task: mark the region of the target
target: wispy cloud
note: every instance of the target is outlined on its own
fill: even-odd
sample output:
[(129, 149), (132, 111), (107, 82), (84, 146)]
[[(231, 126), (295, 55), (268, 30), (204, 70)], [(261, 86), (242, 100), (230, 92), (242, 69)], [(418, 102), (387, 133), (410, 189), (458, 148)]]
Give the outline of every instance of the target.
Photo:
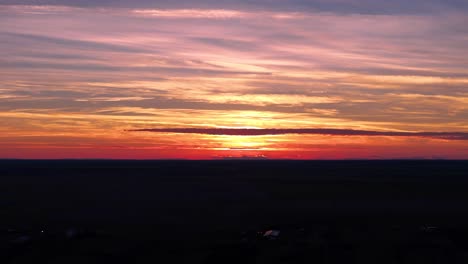
[[(73, 139), (80, 138), (89, 145), (117, 141), (130, 148), (143, 147), (149, 140), (157, 150), (173, 148), (210, 151), (255, 149), (259, 151), (282, 150), (313, 152), (328, 149), (336, 155), (340, 149), (369, 148), (374, 145), (375, 155), (398, 156), (398, 151), (408, 152), (411, 146), (417, 156), (444, 148), (446, 157), (467, 157), (465, 134), (468, 130), (468, 55), (467, 3), (456, 0), (443, 1), (435, 0), (398, 1), (370, 0), (357, 1), (329, 0), (181, 1), (113, 1), (64, 0), (18, 1), (0, 0), (0, 111), (3, 139), (0, 144), (46, 146), (39, 139), (69, 147)], [(129, 128), (162, 127), (168, 135), (122, 132)], [(255, 127), (261, 130), (194, 130), (186, 127)], [(246, 134), (233, 142), (229, 135)], [(426, 131), (415, 133), (382, 131)], [(334, 141), (316, 139), (334, 137)], [(322, 126), (333, 130), (316, 130)], [(188, 128), (170, 132), (171, 128)], [(310, 145), (301, 144), (305, 137)], [(218, 155), (213, 153), (203, 153), (210, 157)], [(422, 148), (421, 142), (431, 147)], [(439, 131), (461, 131), (456, 133)]]
[(138, 9), (136, 10), (132, 10), (133, 14), (140, 16), (158, 17), (169, 18), (201, 18), (218, 19), (239, 18), (243, 18), (251, 14), (247, 13), (233, 10), (213, 9), (186, 9), (168, 10), (146, 9)]
[(52, 6), (93, 7), (107, 7), (153, 9), (193, 9), (200, 8), (205, 9), (209, 8), (216, 9), (236, 9), (260, 11), (262, 10), (285, 11), (320, 11), (344, 13), (379, 14), (409, 13), (434, 12), (441, 9), (467, 9), (468, 5), (464, 1), (454, 0), (436, 1), (438, 0), (415, 0), (411, 1), (399, 0), (390, 1), (380, 0), (311, 0), (307, 1), (299, 0), (291, 0), (287, 1), (279, 0), (257, 0), (253, 1), (237, 0), (226, 0), (222, 1), (210, 0), (186, 1), (178, 1), (162, 0), (158, 1), (144, 0), (123, 1), (117, 0), (96, 1), (82, 0), (1, 0), (0, 4), (15, 5), (28, 5), (37, 6), (39, 5)]

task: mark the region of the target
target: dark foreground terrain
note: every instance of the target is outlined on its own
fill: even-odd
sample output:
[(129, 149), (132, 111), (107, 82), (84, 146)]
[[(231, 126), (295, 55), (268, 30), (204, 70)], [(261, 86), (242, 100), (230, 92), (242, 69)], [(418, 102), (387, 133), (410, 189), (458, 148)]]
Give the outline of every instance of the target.
[[(464, 161), (118, 161), (24, 161), (0, 161), (0, 263), (468, 263), (468, 162)], [(274, 235), (264, 236), (267, 230), (275, 230)]]

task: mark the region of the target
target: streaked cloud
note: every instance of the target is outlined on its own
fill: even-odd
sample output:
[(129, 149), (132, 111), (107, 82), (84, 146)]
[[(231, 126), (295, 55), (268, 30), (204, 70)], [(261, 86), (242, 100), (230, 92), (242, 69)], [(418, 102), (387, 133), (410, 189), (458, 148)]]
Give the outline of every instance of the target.
[(200, 18), (219, 19), (238, 18), (242, 18), (246, 17), (248, 13), (231, 10), (215, 9), (211, 10), (201, 9), (185, 9), (169, 10), (147, 9), (138, 9), (136, 10), (132, 10), (133, 14), (140, 16), (160, 17), (167, 18)]
[[(455, 158), (468, 157), (464, 133), (468, 132), (468, 58), (466, 50), (468, 43), (468, 5), (461, 1), (341, 1), (278, 1), (118, 1), (0, 1), (0, 113), (3, 137), (0, 144), (8, 144), (14, 151), (14, 146), (46, 148), (45, 141), (68, 153), (65, 148), (90, 149), (100, 146), (104, 149), (113, 149), (114, 141), (121, 142), (122, 149), (182, 149), (194, 157), (212, 157), (229, 150), (235, 151), (237, 155), (254, 155), (286, 156), (317, 157), (320, 150), (336, 158), (338, 151), (360, 149), (359, 155), (369, 157), (363, 149), (373, 149), (373, 155), (385, 157), (401, 157), (398, 148), (403, 152), (415, 149), (414, 157), (433, 153), (417, 143), (444, 150), (443, 155)], [(258, 132), (273, 127), (283, 132), (295, 131), (304, 133), (282, 133), (243, 136), (241, 140), (230, 134), (190, 133), (125, 133), (130, 129), (144, 129), (149, 127), (170, 130), (174, 128), (216, 129), (223, 127)], [(323, 127), (343, 131), (330, 134), (316, 132)], [(363, 131), (350, 141), (346, 131)], [(364, 131), (392, 131), (390, 134), (372, 135)], [(439, 134), (439, 131), (458, 131), (462, 134)], [(410, 131), (425, 131), (418, 135)], [(5, 149), (0, 156), (10, 154)]]
[(430, 12), (435, 12), (441, 9), (468, 9), (468, 4), (461, 0), (447, 0), (443, 1), (433, 0), (415, 0), (411, 1), (397, 0), (393, 1), (377, 0), (311, 0), (307, 1), (301, 0), (291, 0), (287, 1), (277, 0), (258, 0), (254, 1), (244, 0), (231, 0), (219, 1), (211, 0), (189, 1), (179, 1), (161, 0), (157, 1), (143, 0), (124, 1), (114, 0), (93, 1), (87, 0), (1, 0), (0, 4), (12, 5), (55, 6), (67, 6), (88, 8), (91, 7), (108, 7), (131, 8), (154, 9), (206, 9), (210, 8), (215, 9), (242, 9), (258, 11), (262, 10), (285, 11), (294, 12), (306, 10), (309, 11), (317, 11), (348, 13), (373, 14), (415, 13)]

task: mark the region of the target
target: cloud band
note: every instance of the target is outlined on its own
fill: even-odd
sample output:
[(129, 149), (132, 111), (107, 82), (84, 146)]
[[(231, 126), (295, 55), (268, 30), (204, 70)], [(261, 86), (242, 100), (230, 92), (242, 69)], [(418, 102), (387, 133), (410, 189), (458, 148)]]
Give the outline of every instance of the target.
[(279, 135), (292, 134), (328, 135), (339, 136), (385, 136), (408, 137), (420, 137), (435, 138), (451, 140), (468, 140), (468, 132), (404, 132), (382, 131), (357, 130), (347, 129), (315, 128), (289, 129), (253, 129), (221, 128), (147, 128), (143, 129), (139, 129), (127, 130), (133, 132), (143, 132), (166, 133), (196, 134), (215, 135), (246, 136)]

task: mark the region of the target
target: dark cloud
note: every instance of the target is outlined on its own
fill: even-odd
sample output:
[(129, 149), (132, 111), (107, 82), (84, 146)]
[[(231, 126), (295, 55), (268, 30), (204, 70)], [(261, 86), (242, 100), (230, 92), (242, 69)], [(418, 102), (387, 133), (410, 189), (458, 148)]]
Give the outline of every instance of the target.
[(7, 65), (11, 68), (36, 69), (41, 69), (43, 70), (47, 69), (69, 71), (79, 71), (90, 72), (88, 71), (97, 72), (140, 72), (164, 74), (170, 76), (186, 76), (190, 75), (205, 76), (234, 75), (270, 75), (270, 73), (247, 71), (239, 71), (196, 68), (178, 67), (139, 66), (117, 66), (92, 63), (83, 63), (79, 64), (75, 63), (53, 63), (47, 62), (25, 61), (0, 61), (0, 64)]
[(0, 32), (0, 37), (4, 40), (9, 42), (13, 44), (18, 44), (25, 45), (25, 41), (31, 42), (31, 43), (39, 45), (52, 44), (56, 45), (60, 47), (66, 47), (75, 49), (86, 50), (114, 52), (125, 52), (136, 53), (149, 52), (148, 50), (144, 49), (120, 45), (109, 44), (107, 43), (89, 41), (68, 39), (62, 38), (58, 38), (40, 35), (18, 33)]
[[(94, 101), (94, 96), (73, 96), (52, 98), (42, 97), (42, 98), (35, 94), (34, 98), (29, 97), (25, 98), (18, 98), (14, 100), (8, 99), (0, 99), (0, 110), (17, 109), (36, 109), (61, 108), (76, 111), (86, 109), (102, 109), (110, 107), (137, 107), (151, 110), (164, 109), (206, 110), (225, 111), (235, 110), (242, 111), (265, 111), (283, 113), (302, 113), (306, 111), (303, 106), (270, 105), (262, 106), (252, 105), (245, 103), (217, 103), (185, 99), (170, 98), (166, 96), (150, 95), (146, 95), (153, 98), (136, 101), (131, 100), (111, 101)], [(116, 97), (120, 96), (125, 97), (125, 94), (117, 95), (107, 94), (103, 94), (99, 96)], [(86, 99), (90, 101), (78, 101), (75, 99)]]
[(226, 0), (222, 1), (216, 0), (184, 1), (162, 0), (155, 1), (149, 0), (135, 0), (131, 1), (111, 0), (101, 0), (99, 1), (89, 0), (0, 0), (0, 4), (7, 5), (59, 5), (85, 7), (115, 7), (138, 8), (159, 8), (163, 9), (184, 8), (196, 8), (258, 10), (290, 11), (294, 12), (312, 10), (316, 10), (330, 12), (372, 14), (409, 13), (436, 12), (442, 9), (468, 9), (468, 2), (464, 0), (396, 0), (392, 1), (384, 0), (290, 0), (286, 1), (282, 0)]
[(45, 59), (66, 60), (72, 60), (76, 61), (83, 60), (95, 60), (96, 58), (92, 56), (89, 56), (77, 54), (73, 54), (57, 53), (58, 54), (43, 52), (44, 53), (34, 52), (21, 52), (21, 54), (11, 54), (23, 59), (27, 58), (38, 59)]
[(345, 136), (386, 136), (409, 137), (422, 137), (443, 139), (452, 140), (468, 140), (468, 132), (411, 132), (373, 131), (363, 130), (316, 128), (306, 129), (242, 129), (220, 128), (148, 128), (146, 129), (139, 129), (129, 130), (127, 131), (140, 132), (171, 133), (195, 134), (218, 135), (247, 136), (275, 135), (294, 134), (328, 135)]
[(206, 44), (213, 46), (222, 48), (227, 49), (246, 51), (247, 50), (258, 49), (258, 47), (251, 41), (243, 41), (228, 39), (218, 38), (198, 37), (196, 38), (190, 38), (193, 40)]

